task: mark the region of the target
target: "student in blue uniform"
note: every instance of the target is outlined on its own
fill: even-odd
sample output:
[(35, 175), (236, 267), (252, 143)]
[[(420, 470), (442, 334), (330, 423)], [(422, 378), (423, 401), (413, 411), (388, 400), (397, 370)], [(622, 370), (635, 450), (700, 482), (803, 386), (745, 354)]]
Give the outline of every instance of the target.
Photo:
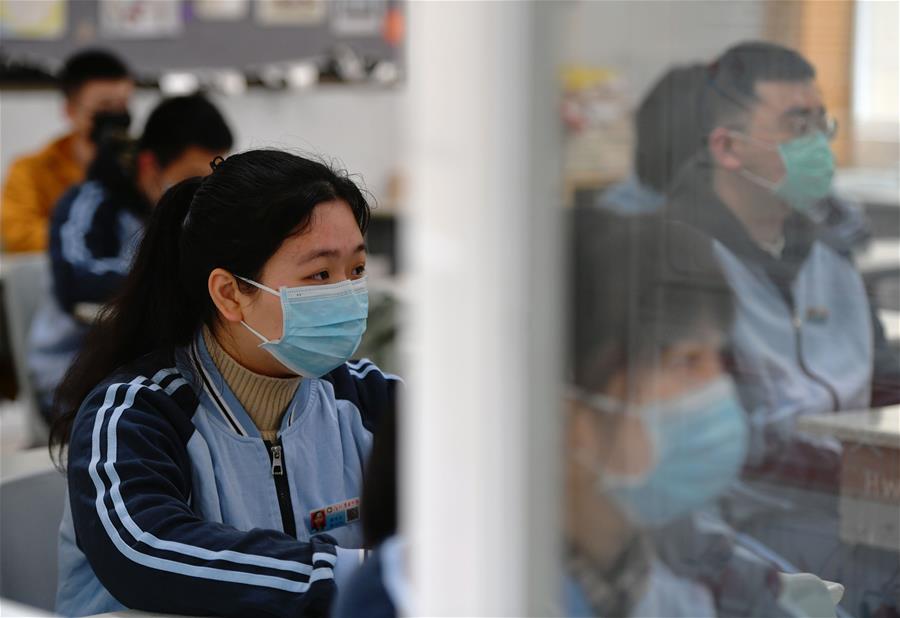
[(370, 206), (352, 180), (322, 164), (284, 152), (259, 150), (236, 155), (218, 163), (210, 176), (186, 180), (169, 190), (152, 213), (125, 287), (92, 332), (58, 392), (65, 413), (54, 426), (50, 444), (67, 452), (68, 501), (60, 536), (60, 577), (56, 610), (65, 615), (85, 615), (130, 608), (152, 612), (228, 616), (292, 616), (325, 614), (344, 575), (360, 561), (362, 535), (358, 509), (363, 467), (379, 415), (394, 405), (396, 379), (367, 361), (349, 362), (364, 333), (368, 310), (365, 236)]
[(796, 51), (766, 42), (745, 42), (726, 50), (708, 70), (705, 120), (706, 146), (684, 171), (672, 191), (667, 217), (693, 227), (713, 240), (716, 259), (736, 297), (736, 316), (731, 328), (732, 358), (731, 369), (747, 410), (751, 430), (747, 466), (727, 508), (729, 524), (773, 548), (797, 567), (815, 571), (848, 587), (843, 606), (852, 614), (877, 613), (877, 607), (896, 607), (895, 598), (876, 592), (897, 586), (900, 553), (849, 541), (842, 531), (840, 492), (842, 449), (837, 441), (801, 431), (797, 422), (806, 415), (835, 413), (900, 404), (900, 358), (885, 337), (883, 325), (850, 254), (851, 238), (824, 232), (814, 207), (832, 192), (836, 165), (830, 142), (839, 127), (828, 114), (812, 64)]

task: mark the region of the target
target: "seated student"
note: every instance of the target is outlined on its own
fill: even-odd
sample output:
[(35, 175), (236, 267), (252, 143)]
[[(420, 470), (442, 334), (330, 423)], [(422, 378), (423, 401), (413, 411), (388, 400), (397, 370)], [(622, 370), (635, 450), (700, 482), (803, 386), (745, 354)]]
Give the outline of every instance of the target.
[(210, 170), (210, 161), (231, 149), (232, 135), (222, 116), (212, 103), (199, 96), (169, 98), (159, 104), (149, 116), (142, 136), (137, 142), (112, 136), (105, 143), (89, 172), (87, 181), (69, 191), (55, 208), (50, 227), (50, 253), (52, 269), (52, 295), (45, 300), (33, 322), (29, 338), (28, 364), (41, 404), (42, 414), (51, 422), (53, 393), (80, 347), (89, 324), (77, 316), (80, 304), (104, 304), (119, 290), (127, 273), (146, 218), (166, 187), (189, 177), (206, 175)]
[(836, 490), (840, 459), (839, 445), (796, 432), (794, 423), (803, 415), (863, 409), (900, 402), (900, 363), (886, 342), (860, 276), (845, 252), (825, 241), (809, 215), (811, 207), (830, 193), (835, 162), (828, 143), (837, 127), (827, 114), (815, 78), (815, 69), (795, 51), (767, 43), (745, 43), (729, 49), (710, 67), (706, 95), (708, 144), (673, 188), (670, 218), (692, 225), (714, 239), (716, 256), (737, 299), (731, 367), (749, 414), (751, 431), (748, 477), (755, 482), (754, 492), (742, 492), (728, 510), (734, 525), (756, 536), (798, 566), (847, 585), (847, 602), (855, 614), (864, 591), (878, 589), (899, 564), (896, 554), (840, 545)]
[[(754, 460), (780, 456), (778, 438), (789, 438), (794, 419), (802, 414), (855, 409), (900, 401), (895, 363), (872, 363), (885, 344), (853, 263), (825, 244), (807, 214), (812, 205), (830, 192), (835, 163), (828, 142), (836, 128), (825, 110), (812, 66), (794, 51), (766, 43), (747, 43), (728, 50), (711, 67), (707, 90), (708, 146), (673, 190), (672, 218), (689, 223), (715, 239), (717, 255), (739, 300), (735, 339), (736, 368), (745, 379), (742, 383), (752, 410), (760, 408), (753, 427), (766, 435)], [(805, 340), (801, 350), (798, 337)]]
[[(379, 415), (394, 405), (395, 381), (369, 362), (348, 363), (365, 331), (368, 307), (364, 235), (371, 211), (362, 193), (350, 179), (320, 163), (279, 151), (256, 150), (228, 157), (208, 177), (188, 179), (169, 190), (151, 214), (144, 237), (123, 290), (94, 329), (58, 393), (67, 413), (53, 426), (51, 445), (67, 449), (68, 502), (61, 531), (58, 613), (79, 616), (127, 608), (162, 613), (227, 616), (324, 616), (344, 575), (359, 562), (363, 540), (356, 506), (361, 492), (362, 469)], [(323, 533), (314, 533), (313, 513), (327, 513)]]
[[(789, 602), (785, 593), (796, 586), (783, 584), (773, 567), (736, 547), (727, 529), (692, 519), (736, 479), (746, 451), (746, 418), (719, 356), (733, 315), (732, 296), (715, 262), (709, 241), (682, 225), (666, 225), (661, 216), (622, 218), (592, 209), (574, 212), (570, 334), (572, 388), (565, 419), (566, 491), (564, 508), (566, 578), (564, 616), (784, 616), (829, 615), (805, 612), (807, 608), (835, 610), (823, 581), (808, 575), (809, 593)], [(404, 544), (396, 535), (396, 434), (387, 417), (377, 433), (364, 487), (363, 518), (368, 541), (379, 548), (341, 591), (334, 612), (335, 618), (366, 616), (390, 617), (410, 610)], [(678, 533), (677, 544), (666, 538)]]
[(64, 192), (84, 178), (85, 172), (95, 155), (95, 147), (90, 138), (96, 113), (126, 113), (135, 87), (129, 71), (122, 61), (109, 52), (93, 49), (79, 52), (67, 60), (59, 76), (59, 83), (65, 99), (65, 112), (70, 129), (68, 134), (54, 141), (38, 152), (16, 159), (11, 165), (2, 193), (2, 216), (0, 220), (0, 238), (4, 252), (42, 251), (47, 249), (49, 220), (53, 209)]

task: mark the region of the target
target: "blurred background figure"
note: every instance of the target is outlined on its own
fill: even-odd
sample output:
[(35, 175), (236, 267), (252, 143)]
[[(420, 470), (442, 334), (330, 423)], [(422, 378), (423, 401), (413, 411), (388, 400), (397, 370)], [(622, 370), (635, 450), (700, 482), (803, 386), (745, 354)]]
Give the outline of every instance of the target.
[(716, 534), (703, 554), (666, 562), (653, 539), (654, 534), (671, 543), (673, 534), (681, 538), (683, 546), (697, 545), (706, 536), (690, 522), (693, 515), (711, 504), (737, 479), (746, 454), (748, 434), (744, 410), (722, 361), (734, 310), (731, 292), (715, 260), (711, 242), (686, 226), (667, 224), (661, 215), (623, 218), (591, 210), (573, 213), (569, 332), (572, 383), (565, 419), (565, 501), (564, 506), (566, 583), (564, 616), (638, 616), (795, 615), (780, 605), (778, 579), (773, 566), (739, 553), (733, 540), (725, 533)]
[(226, 155), (233, 145), (232, 133), (218, 109), (201, 95), (165, 99), (151, 113), (139, 139), (133, 140), (121, 132), (107, 135), (87, 175), (87, 180), (66, 193), (54, 211), (50, 229), (50, 252), (52, 271), (52, 294), (45, 299), (32, 324), (29, 342), (29, 369), (40, 398), (41, 410), (47, 421), (52, 421), (53, 393), (80, 348), (86, 332), (102, 306), (116, 294), (129, 270), (149, 212), (168, 188), (184, 179), (209, 174), (214, 157)]
[[(632, 172), (626, 179), (611, 186), (600, 194), (599, 206), (620, 214), (639, 214), (657, 211), (662, 208), (667, 194), (686, 165), (705, 149), (708, 129), (705, 118), (708, 113), (710, 74), (708, 63), (672, 67), (664, 73), (644, 97), (634, 114), (634, 129), (635, 140)], [(820, 226), (823, 239), (840, 252), (849, 255), (866, 247), (872, 235), (867, 218), (859, 203), (830, 192), (810, 205), (808, 215)]]
[(672, 67), (659, 79), (642, 100), (634, 115), (635, 148), (632, 172), (627, 179), (610, 187), (600, 196), (600, 206), (621, 214), (639, 214), (657, 211), (663, 207), (666, 192), (681, 169), (704, 145), (701, 122), (701, 100), (707, 78), (706, 67), (699, 64)]
[(96, 145), (92, 139), (95, 117), (98, 113), (127, 115), (134, 88), (134, 83), (128, 67), (112, 53), (97, 48), (78, 52), (68, 59), (60, 72), (58, 80), (64, 99), (64, 110), (68, 123), (69, 132), (35, 153), (16, 159), (9, 169), (2, 195), (2, 216), (1, 223), (3, 250), (7, 252), (44, 251), (47, 247), (49, 222), (54, 206), (68, 188), (81, 181), (96, 152)]

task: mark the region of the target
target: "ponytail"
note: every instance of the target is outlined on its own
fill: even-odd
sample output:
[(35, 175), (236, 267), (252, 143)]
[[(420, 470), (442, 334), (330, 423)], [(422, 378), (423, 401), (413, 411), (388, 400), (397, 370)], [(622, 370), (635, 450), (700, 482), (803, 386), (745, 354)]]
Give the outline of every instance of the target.
[(344, 172), (337, 172), (322, 163), (277, 150), (254, 150), (215, 162), (211, 176), (186, 180), (170, 189), (151, 213), (143, 239), (122, 291), (102, 312), (57, 391), (54, 407), (59, 415), (50, 432), (50, 450), (59, 468), (79, 408), (91, 391), (116, 370), (151, 352), (168, 352), (189, 343), (203, 324), (213, 328), (218, 314), (206, 288), (210, 272), (217, 268), (254, 280), (285, 239), (306, 229), (316, 205), (338, 199), (349, 205), (363, 234), (366, 230), (370, 212), (365, 197)]
[(201, 183), (202, 178), (193, 178), (178, 184), (166, 193), (151, 214), (144, 237), (129, 275), (119, 295), (103, 309), (99, 318), (87, 335), (83, 346), (56, 392), (54, 407), (60, 413), (51, 428), (49, 441), (57, 466), (61, 467), (62, 451), (67, 443), (78, 408), (94, 387), (120, 366), (155, 350), (173, 348), (188, 341), (193, 331), (193, 323), (183, 302), (179, 270), (180, 239), (182, 226), (195, 194)]

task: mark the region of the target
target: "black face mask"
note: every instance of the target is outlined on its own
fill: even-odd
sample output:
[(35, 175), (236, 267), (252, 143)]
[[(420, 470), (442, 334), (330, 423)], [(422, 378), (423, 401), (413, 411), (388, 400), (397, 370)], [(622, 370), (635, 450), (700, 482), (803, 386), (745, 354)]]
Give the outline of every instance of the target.
[(119, 112), (99, 112), (94, 115), (92, 129), (90, 135), (90, 139), (93, 144), (99, 146), (112, 137), (122, 137), (126, 136), (132, 119), (128, 110)]

